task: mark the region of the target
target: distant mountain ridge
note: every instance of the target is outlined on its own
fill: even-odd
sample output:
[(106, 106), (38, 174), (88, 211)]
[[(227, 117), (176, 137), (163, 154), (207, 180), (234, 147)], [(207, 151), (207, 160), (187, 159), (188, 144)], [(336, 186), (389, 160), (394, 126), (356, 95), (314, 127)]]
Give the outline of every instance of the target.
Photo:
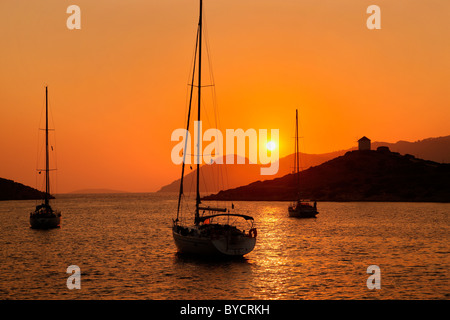
[[(226, 164), (220, 165), (214, 164), (201, 166), (201, 173), (200, 191), (203, 193), (216, 193), (221, 190), (234, 188), (248, 184), (260, 180), (269, 180), (287, 175), (293, 171), (294, 153), (285, 157), (279, 159), (279, 170), (277, 174), (272, 176), (260, 176), (260, 167), (266, 167), (268, 165), (250, 164), (247, 158), (243, 164)], [(414, 142), (400, 141), (395, 143), (377, 142), (372, 142), (372, 150), (380, 146), (385, 146), (389, 147), (391, 151), (400, 153), (413, 155), (418, 158), (443, 163), (450, 163), (450, 135), (444, 137), (430, 138)], [(355, 147), (350, 149), (321, 154), (312, 154), (300, 153), (300, 168), (305, 169), (319, 165), (334, 158), (344, 155), (346, 152), (358, 149)], [(190, 170), (189, 165), (186, 165), (186, 172), (190, 172), (184, 176), (184, 190), (186, 193), (194, 191), (196, 174), (196, 169)], [(180, 185), (180, 178), (171, 183), (162, 187), (158, 192), (178, 192)], [(223, 171), (221, 175), (219, 171)]]
[(72, 194), (107, 194), (124, 193), (128, 193), (125, 191), (116, 190), (108, 189), (79, 189), (81, 190), (76, 190), (69, 193)]
[(409, 154), (413, 155), (417, 158), (434, 161), (440, 163), (450, 163), (450, 135), (441, 137), (429, 138), (413, 142), (403, 141), (402, 140), (395, 143), (377, 142), (372, 142), (373, 150), (380, 146), (385, 146), (389, 147), (391, 151), (396, 152), (403, 154)]
[[(230, 188), (240, 186), (257, 180), (266, 179), (271, 179), (283, 176), (293, 171), (293, 166), (294, 156), (293, 154), (286, 157), (279, 159), (279, 169), (276, 175), (261, 176), (260, 171), (261, 167), (267, 167), (270, 165), (250, 164), (248, 159), (244, 158), (245, 164), (237, 164), (237, 159), (240, 156), (232, 155), (227, 155), (225, 159), (235, 158), (234, 164), (230, 164), (230, 161), (223, 160), (223, 164), (201, 165), (200, 191), (203, 193), (210, 193), (217, 192), (225, 188)], [(338, 151), (336, 152), (316, 155), (310, 154), (303, 154), (302, 152), (300, 158), (301, 160), (300, 167), (305, 168), (322, 163), (337, 156), (344, 154), (346, 151)], [(184, 191), (188, 193), (193, 191), (195, 187), (196, 175), (196, 170), (193, 165), (186, 165), (186, 172), (190, 172), (184, 176)], [(178, 192), (180, 187), (180, 178), (161, 188), (158, 192)]]
[[(427, 160), (418, 159), (411, 155), (403, 155), (385, 150), (350, 151), (344, 155), (328, 161), (318, 166), (310, 168), (299, 173), (300, 191), (302, 198), (320, 201), (374, 201), (435, 202), (450, 202), (450, 164), (443, 164)], [(283, 177), (270, 180), (254, 182), (245, 186), (227, 190), (202, 198), (208, 200), (234, 200), (257, 201), (291, 201), (297, 198), (298, 191), (296, 174), (289, 174)]]
[[(33, 188), (11, 180), (0, 178), (0, 201), (13, 200), (38, 200), (44, 198), (45, 193)], [(51, 198), (55, 198), (52, 195)]]

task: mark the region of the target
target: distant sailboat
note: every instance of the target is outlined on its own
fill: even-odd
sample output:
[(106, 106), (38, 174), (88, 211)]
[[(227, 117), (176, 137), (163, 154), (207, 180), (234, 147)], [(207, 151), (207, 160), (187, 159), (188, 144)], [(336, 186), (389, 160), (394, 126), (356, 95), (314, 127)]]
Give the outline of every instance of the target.
[(50, 197), (49, 160), (48, 125), (48, 89), (46, 86), (46, 126), (45, 130), (46, 144), (46, 158), (45, 181), (45, 189), (44, 202), (36, 207), (35, 211), (30, 213), (30, 222), (31, 228), (38, 229), (45, 229), (56, 228), (60, 226), (61, 212), (59, 211), (53, 210), (49, 203)]
[(315, 201), (313, 206), (309, 201), (301, 199), (300, 190), (300, 184), (299, 163), (299, 159), (300, 153), (299, 155), (298, 132), (298, 110), (296, 110), (296, 120), (295, 145), (294, 170), (297, 180), (297, 198), (295, 202), (288, 207), (289, 217), (308, 218), (313, 218), (318, 214), (316, 202)]
[[(237, 214), (230, 214), (226, 208), (218, 208), (206, 206), (201, 206), (201, 199), (199, 190), (200, 172), (200, 161), (197, 161), (196, 192), (196, 200), (194, 218), (193, 224), (185, 224), (180, 221), (180, 207), (183, 194), (183, 180), (184, 174), (185, 162), (183, 160), (177, 212), (177, 216), (173, 223), (172, 233), (178, 251), (182, 253), (210, 256), (220, 255), (225, 256), (242, 256), (252, 251), (255, 248), (257, 232), (253, 225), (254, 220), (252, 216)], [(201, 92), (202, 86), (201, 79), (202, 57), (202, 11), (203, 5), (202, 0), (200, 0), (200, 14), (198, 26), (194, 61), (198, 60), (198, 83), (196, 87), (198, 88), (198, 121), (200, 121), (201, 109)], [(248, 232), (238, 229), (234, 224), (230, 223), (230, 219), (237, 219), (246, 221), (249, 227)], [(189, 131), (189, 127), (195, 72), (195, 61), (194, 63), (189, 108), (187, 122), (187, 131)], [(226, 222), (224, 223), (219, 220), (225, 218)], [(187, 155), (184, 151), (183, 158)], [(202, 216), (201, 213), (209, 212)], [(197, 136), (200, 137), (200, 129)], [(201, 154), (197, 154), (197, 160)]]

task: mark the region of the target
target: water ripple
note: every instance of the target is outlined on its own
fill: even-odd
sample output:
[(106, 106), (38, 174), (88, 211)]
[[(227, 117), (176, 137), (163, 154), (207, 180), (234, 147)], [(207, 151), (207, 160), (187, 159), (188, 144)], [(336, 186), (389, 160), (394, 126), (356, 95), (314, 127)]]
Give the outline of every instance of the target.
[[(236, 210), (254, 215), (258, 229), (258, 239), (255, 250), (242, 259), (221, 261), (197, 259), (177, 254), (170, 231), (171, 220), (176, 209), (176, 197), (151, 194), (115, 195), (61, 196), (54, 203), (63, 213), (63, 223), (61, 229), (44, 231), (30, 229), (26, 218), (35, 201), (12, 201), (0, 202), (0, 299), (449, 299), (450, 289), (447, 272), (449, 265), (449, 204), (415, 203), (319, 203), (320, 213), (316, 219), (301, 220), (287, 217), (287, 203), (249, 202), (236, 202)], [(374, 264), (380, 266), (382, 273), (382, 290), (367, 290), (367, 267)], [(74, 264), (81, 268), (81, 290), (67, 290), (67, 267)]]

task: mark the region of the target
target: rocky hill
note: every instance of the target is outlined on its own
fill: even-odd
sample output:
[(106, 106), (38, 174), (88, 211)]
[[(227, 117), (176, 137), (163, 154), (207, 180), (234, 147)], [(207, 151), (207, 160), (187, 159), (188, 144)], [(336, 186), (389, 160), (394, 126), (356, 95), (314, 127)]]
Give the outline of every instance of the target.
[(45, 193), (20, 183), (15, 182), (11, 180), (0, 178), (0, 201), (9, 200), (26, 200), (43, 199)]
[[(244, 164), (228, 164), (226, 160), (222, 165), (215, 164), (202, 166), (201, 172), (200, 191), (203, 193), (216, 193), (223, 189), (227, 189), (234, 188), (248, 184), (258, 180), (270, 180), (287, 175), (293, 171), (294, 153), (285, 157), (279, 159), (279, 170), (277, 174), (272, 176), (260, 176), (260, 168), (266, 165), (250, 164), (247, 158)], [(388, 146), (391, 151), (406, 154), (411, 154), (418, 158), (443, 163), (450, 163), (450, 136), (431, 138), (415, 141), (416, 142), (399, 141), (395, 143), (377, 142), (372, 142), (372, 148), (375, 149), (380, 146)], [(350, 149), (321, 154), (314, 154), (300, 153), (300, 165), (301, 169), (305, 169), (316, 166), (356, 149), (356, 147)], [(184, 182), (184, 190), (186, 193), (194, 191), (195, 186), (196, 172), (194, 164), (191, 169), (187, 164)], [(158, 192), (179, 192), (180, 178), (161, 188)], [(234, 156), (236, 160), (238, 156)]]
[[(279, 169), (276, 175), (268, 176), (262, 176), (259, 169), (270, 165), (251, 164), (248, 159), (244, 159), (245, 164), (237, 164), (237, 160), (238, 156), (234, 155), (235, 159), (234, 164), (230, 164), (230, 161), (223, 161), (223, 164), (202, 165), (201, 170), (201, 176), (200, 191), (203, 193), (210, 193), (217, 192), (225, 188), (232, 188), (245, 185), (259, 179), (271, 179), (283, 176), (293, 171), (294, 154), (279, 159)], [(321, 154), (310, 154), (300, 153), (300, 168), (305, 169), (320, 164), (337, 156), (342, 155), (347, 151), (338, 151), (334, 152)], [(189, 165), (186, 165), (186, 174), (184, 178), (184, 189), (186, 193), (193, 192), (195, 187), (196, 173), (195, 165), (192, 165), (193, 170)], [(158, 192), (178, 192), (180, 185), (180, 178), (161, 188)], [(224, 159), (230, 159), (233, 155), (229, 155)]]
[[(300, 191), (302, 198), (321, 201), (363, 201), (450, 202), (450, 164), (443, 164), (427, 160), (418, 159), (411, 155), (401, 155), (386, 148), (382, 148), (378, 151), (350, 151), (343, 155), (317, 166), (310, 168), (299, 173)], [(254, 182), (248, 185), (223, 191), (203, 198), (211, 200), (238, 200), (283, 201), (294, 200), (297, 195), (297, 175), (289, 174), (283, 177), (271, 180)]]

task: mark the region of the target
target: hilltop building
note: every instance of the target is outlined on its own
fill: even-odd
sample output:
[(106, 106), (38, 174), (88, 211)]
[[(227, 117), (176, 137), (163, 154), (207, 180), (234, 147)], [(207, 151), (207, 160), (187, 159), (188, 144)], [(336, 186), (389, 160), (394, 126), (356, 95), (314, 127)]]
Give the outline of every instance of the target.
[(362, 137), (362, 138), (358, 140), (358, 150), (361, 151), (367, 150), (371, 150), (371, 140), (365, 136)]

